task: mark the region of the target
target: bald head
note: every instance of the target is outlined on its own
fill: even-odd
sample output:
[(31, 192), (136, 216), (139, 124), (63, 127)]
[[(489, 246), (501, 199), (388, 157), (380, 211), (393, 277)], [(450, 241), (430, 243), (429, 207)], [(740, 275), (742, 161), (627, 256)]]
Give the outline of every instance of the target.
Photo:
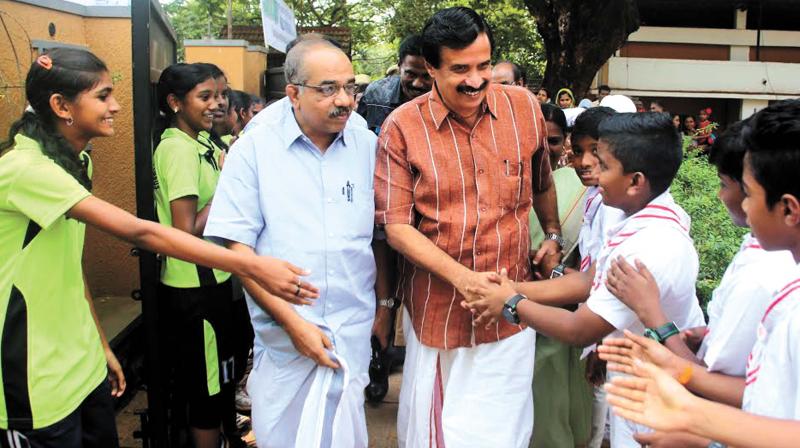
[(294, 84), (302, 84), (308, 81), (310, 75), (308, 70), (309, 54), (319, 55), (322, 59), (321, 62), (340, 62), (345, 61), (350, 64), (349, 60), (344, 52), (339, 48), (327, 40), (321, 39), (308, 39), (297, 42), (288, 52), (284, 65), (284, 72), (287, 83)]
[(524, 79), (522, 71), (518, 65), (507, 61), (502, 61), (495, 65), (492, 72), (492, 78), (493, 82), (500, 84), (524, 86)]

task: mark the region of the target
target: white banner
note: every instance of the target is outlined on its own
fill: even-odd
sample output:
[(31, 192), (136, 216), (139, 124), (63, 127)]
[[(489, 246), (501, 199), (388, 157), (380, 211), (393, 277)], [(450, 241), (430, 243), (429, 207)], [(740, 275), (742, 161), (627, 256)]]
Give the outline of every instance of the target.
[(265, 45), (285, 53), (287, 44), (296, 37), (295, 17), (293, 11), (285, 4), (283, 0), (261, 0), (260, 3)]

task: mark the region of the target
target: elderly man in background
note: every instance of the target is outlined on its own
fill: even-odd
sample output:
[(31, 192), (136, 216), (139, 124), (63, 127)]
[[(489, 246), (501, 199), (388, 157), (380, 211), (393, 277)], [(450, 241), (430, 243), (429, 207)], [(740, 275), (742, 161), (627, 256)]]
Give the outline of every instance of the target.
[(299, 299), (295, 305), (271, 295), (253, 282), (243, 280), (255, 334), (254, 366), (248, 381), (255, 435), (259, 447), (366, 447), (368, 442), (363, 404), (370, 355), (370, 337), (376, 302), (374, 291), (376, 271), (371, 245), (374, 225), (374, 196), (372, 190), (376, 141), (375, 134), (348, 121), (354, 106), (355, 77), (348, 57), (338, 48), (326, 40), (314, 39), (299, 42), (288, 52), (284, 70), (287, 78), (286, 94), (291, 107), (274, 120), (267, 121), (250, 130), (236, 142), (221, 175), (204, 234), (219, 238), (235, 251), (277, 255), (310, 269), (309, 281), (321, 286), (320, 297), (312, 303)]
[(492, 72), (492, 81), (499, 84), (520, 86), (521, 87), (525, 87), (525, 75), (523, 69), (518, 64), (508, 61), (501, 61), (494, 65)]

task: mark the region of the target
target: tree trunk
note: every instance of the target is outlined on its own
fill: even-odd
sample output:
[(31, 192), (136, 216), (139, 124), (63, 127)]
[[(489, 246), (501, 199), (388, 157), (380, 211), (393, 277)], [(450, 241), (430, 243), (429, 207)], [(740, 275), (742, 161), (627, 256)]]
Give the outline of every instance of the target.
[(602, 66), (627, 39), (628, 35), (639, 28), (639, 15), (636, 0), (524, 0), (527, 7), (536, 20), (538, 29), (544, 42), (547, 60), (543, 84), (553, 96), (560, 88), (569, 87), (576, 97), (576, 102), (585, 97), (595, 75)]

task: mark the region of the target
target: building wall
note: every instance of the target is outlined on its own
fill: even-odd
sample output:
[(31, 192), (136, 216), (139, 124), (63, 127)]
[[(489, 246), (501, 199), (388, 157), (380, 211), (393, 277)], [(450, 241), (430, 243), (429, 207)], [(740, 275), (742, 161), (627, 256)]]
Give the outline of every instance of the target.
[[(115, 136), (92, 141), (94, 169), (93, 194), (135, 214), (135, 194), (132, 107), (131, 24), (129, 18), (84, 17), (71, 13), (18, 2), (0, 0), (0, 7), (12, 41), (20, 59), (19, 76), (5, 32), (0, 34), (0, 45), (4, 49), (0, 61), (0, 73), (14, 85), (5, 90), (10, 94), (0, 100), (0, 136), (5, 137), (12, 122), (20, 116), (26, 105), (24, 95), (24, 79), (34, 57), (38, 55), (31, 47), (31, 41), (48, 41), (87, 47), (107, 64), (115, 83), (115, 97), (122, 107), (115, 120)], [(96, 296), (128, 296), (138, 283), (138, 265), (136, 260), (128, 255), (130, 246), (87, 226), (87, 235), (84, 253), (84, 266), (91, 289)], [(49, 36), (48, 25), (52, 22), (57, 27), (54, 37)]]
[(240, 90), (257, 95), (261, 95), (261, 77), (266, 67), (266, 51), (259, 47), (250, 46), (245, 40), (216, 40), (188, 40), (184, 42), (185, 54), (185, 59), (187, 63), (203, 62), (212, 63), (221, 68), (225, 73), (229, 84), (232, 89)]
[[(132, 213), (136, 214), (135, 173), (135, 156), (133, 130), (132, 56), (131, 24), (129, 18), (85, 18), (84, 23), (86, 41), (90, 49), (107, 64), (114, 81), (114, 95), (121, 107), (115, 118), (115, 134), (112, 138), (94, 139), (93, 144), (94, 149), (92, 155), (96, 173), (93, 193), (105, 200)], [(93, 291), (97, 295), (108, 295), (129, 296), (132, 290), (138, 288), (139, 281), (138, 260), (128, 255), (132, 245), (87, 226), (85, 265), (86, 273)]]
[(620, 57), (668, 59), (707, 60), (719, 60), (726, 61), (731, 59), (730, 46), (716, 45), (709, 45), (681, 43), (628, 42), (620, 50)]

